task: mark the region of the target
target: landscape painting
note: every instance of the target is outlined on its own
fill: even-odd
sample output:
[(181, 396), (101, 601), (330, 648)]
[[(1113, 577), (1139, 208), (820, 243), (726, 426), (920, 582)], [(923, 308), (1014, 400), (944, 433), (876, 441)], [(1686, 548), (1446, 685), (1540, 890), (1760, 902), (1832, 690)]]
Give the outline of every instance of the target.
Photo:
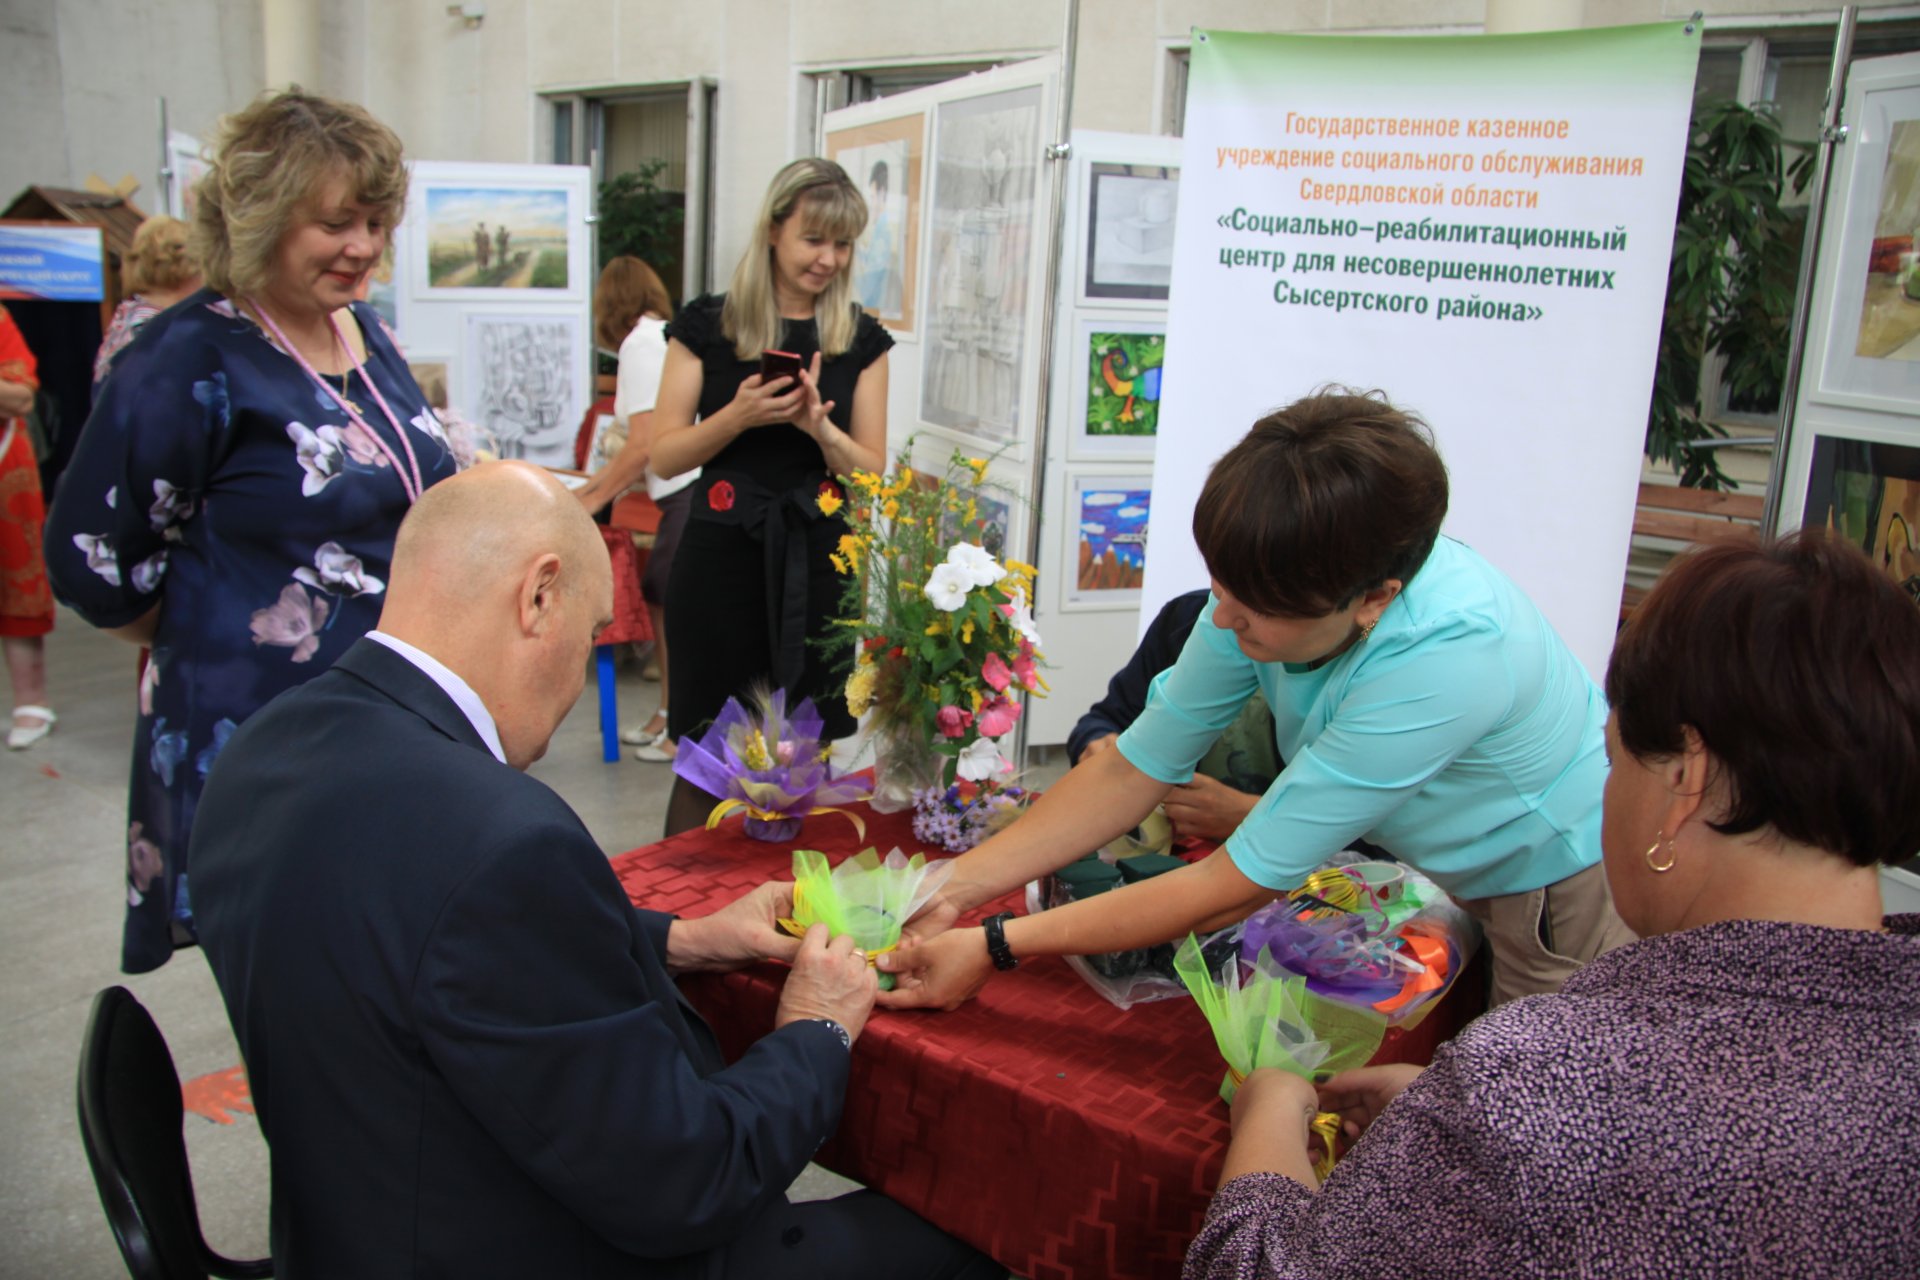
[(428, 286), (433, 289), (568, 290), (570, 282), (568, 195), (566, 189), (469, 186), (429, 186), (425, 194), (428, 249)]
[(1150, 512), (1151, 481), (1149, 476), (1092, 476), (1082, 474), (1071, 476), (1071, 511), (1077, 520), (1074, 532), (1075, 572), (1067, 588), (1063, 608), (1114, 608), (1137, 607), (1143, 581)]

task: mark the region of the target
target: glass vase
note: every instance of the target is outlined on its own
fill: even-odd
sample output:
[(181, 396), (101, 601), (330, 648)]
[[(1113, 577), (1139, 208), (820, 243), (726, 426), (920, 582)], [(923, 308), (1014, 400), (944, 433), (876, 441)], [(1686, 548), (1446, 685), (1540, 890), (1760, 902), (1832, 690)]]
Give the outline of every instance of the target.
[(910, 808), (916, 791), (937, 785), (940, 781), (945, 760), (924, 737), (907, 730), (890, 730), (882, 733), (876, 740), (875, 782), (873, 794), (869, 802), (873, 810), (880, 813), (900, 812)]

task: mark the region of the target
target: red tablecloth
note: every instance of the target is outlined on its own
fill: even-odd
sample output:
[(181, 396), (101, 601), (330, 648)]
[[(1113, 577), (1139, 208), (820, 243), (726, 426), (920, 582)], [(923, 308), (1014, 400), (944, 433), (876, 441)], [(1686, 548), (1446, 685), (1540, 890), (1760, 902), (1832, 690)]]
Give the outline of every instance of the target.
[[(841, 1128), (816, 1157), (819, 1164), (885, 1193), (1032, 1280), (1176, 1277), (1215, 1186), (1229, 1133), (1229, 1112), (1217, 1095), (1224, 1069), (1204, 1019), (1189, 1000), (1169, 1000), (1118, 1011), (1056, 958), (1038, 958), (992, 980), (977, 999), (952, 1014), (876, 1011), (857, 1045)], [(735, 818), (714, 832), (693, 831), (616, 857), (612, 866), (637, 905), (692, 916), (711, 912), (770, 878), (790, 877), (791, 847), (747, 840)], [(689, 1000), (712, 1022), (730, 1059), (770, 1029), (784, 970), (770, 963), (738, 974), (692, 976), (682, 983)], [(906, 815), (875, 815), (860, 806), (868, 828), (863, 842), (843, 818), (810, 817), (797, 843), (838, 858), (869, 845), (917, 850)], [(1435, 1045), (1473, 1016), (1478, 975), (1470, 969), (1447, 1000), (1412, 1033), (1391, 1032), (1376, 1061), (1428, 1061)], [(1020, 907), (1014, 893), (967, 918)]]

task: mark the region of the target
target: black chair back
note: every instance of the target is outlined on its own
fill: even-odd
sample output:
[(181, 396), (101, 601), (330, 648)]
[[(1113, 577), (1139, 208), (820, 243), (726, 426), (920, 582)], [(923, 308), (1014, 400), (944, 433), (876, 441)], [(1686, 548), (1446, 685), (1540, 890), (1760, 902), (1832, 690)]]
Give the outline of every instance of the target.
[(131, 1275), (137, 1280), (204, 1280), (208, 1277), (272, 1277), (271, 1260), (233, 1261), (210, 1250), (202, 1234), (182, 1130), (184, 1114), (180, 1082), (167, 1044), (148, 1012), (127, 989), (116, 986), (102, 990), (95, 998), (82, 1049), (78, 1081), (78, 1111), (82, 1139), (106, 1215)]

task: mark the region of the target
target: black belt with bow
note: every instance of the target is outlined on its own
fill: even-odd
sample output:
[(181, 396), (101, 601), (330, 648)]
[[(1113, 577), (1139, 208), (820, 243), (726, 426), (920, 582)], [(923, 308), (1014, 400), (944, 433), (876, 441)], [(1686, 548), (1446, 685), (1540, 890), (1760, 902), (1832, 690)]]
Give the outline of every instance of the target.
[(766, 616), (769, 641), (769, 670), (778, 688), (796, 690), (805, 664), (807, 599), (809, 584), (807, 527), (828, 518), (817, 503), (823, 491), (843, 496), (839, 485), (829, 478), (778, 493), (739, 473), (706, 471), (698, 482), (701, 492), (689, 511), (692, 518), (738, 527), (763, 547)]

